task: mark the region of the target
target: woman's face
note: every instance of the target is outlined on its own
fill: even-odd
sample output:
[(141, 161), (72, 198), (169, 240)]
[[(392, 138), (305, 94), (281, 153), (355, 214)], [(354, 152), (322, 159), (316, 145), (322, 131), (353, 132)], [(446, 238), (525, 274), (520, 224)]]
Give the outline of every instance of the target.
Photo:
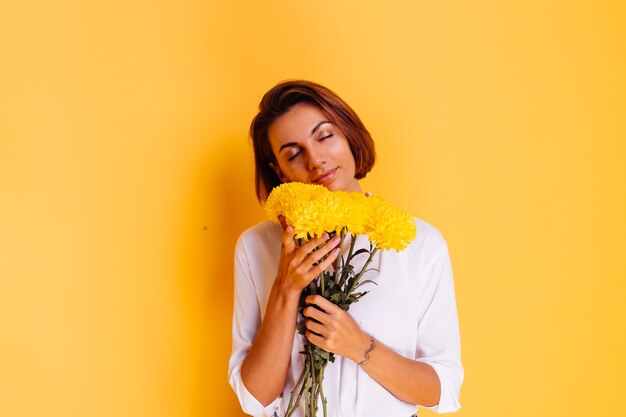
[(268, 134), (271, 146), (278, 164), (269, 163), (283, 182), (296, 182), (320, 184), (333, 191), (340, 190), (361, 192), (360, 186), (355, 178), (355, 162), (347, 140), (338, 127), (331, 123), (322, 111), (318, 107), (302, 101), (275, 120), (269, 127)]

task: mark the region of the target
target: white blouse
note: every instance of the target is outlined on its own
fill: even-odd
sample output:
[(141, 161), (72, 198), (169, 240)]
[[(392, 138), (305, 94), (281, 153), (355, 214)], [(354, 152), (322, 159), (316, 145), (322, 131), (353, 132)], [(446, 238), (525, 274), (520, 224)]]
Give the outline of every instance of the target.
[[(378, 250), (369, 267), (378, 270), (365, 273), (362, 280), (371, 279), (378, 284), (367, 283), (360, 288), (370, 292), (349, 307), (349, 313), (364, 331), (401, 355), (431, 365), (439, 377), (441, 392), (438, 405), (429, 408), (439, 413), (454, 412), (460, 408), (459, 395), (464, 373), (460, 358), (460, 340), (452, 271), (447, 244), (441, 233), (433, 226), (415, 217), (417, 232), (415, 240), (402, 252)], [(246, 388), (240, 376), (241, 365), (259, 329), (265, 313), (271, 288), (276, 275), (281, 245), (281, 225), (266, 221), (253, 226), (242, 233), (237, 242), (235, 252), (234, 303), (232, 334), (232, 352), (229, 363), (229, 381), (237, 396), (244, 412), (253, 416), (283, 417), (291, 392), (303, 368), (304, 356), (298, 352), (303, 350), (304, 337), (295, 331), (289, 371), (284, 392), (265, 408)], [(335, 361), (326, 367), (322, 390), (327, 397), (328, 417), (410, 417), (417, 412), (417, 406), (398, 399), (372, 378), (354, 362), (336, 354)], [(355, 248), (369, 247), (367, 236), (358, 235)], [(355, 270), (359, 272), (368, 255), (354, 257)], [(341, 254), (346, 255), (350, 239), (345, 239), (341, 247)], [(302, 417), (304, 413), (302, 405), (293, 416)]]

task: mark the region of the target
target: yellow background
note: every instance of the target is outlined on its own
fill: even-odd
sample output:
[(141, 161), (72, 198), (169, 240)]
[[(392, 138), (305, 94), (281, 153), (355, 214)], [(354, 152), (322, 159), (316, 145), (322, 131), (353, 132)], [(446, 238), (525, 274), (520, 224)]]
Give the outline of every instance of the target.
[(378, 161), (361, 186), (436, 226), (448, 240), (455, 276), (465, 372), (459, 416), (625, 416), (625, 307), (626, 249), (626, 13), (624, 1), (395, 1), (138, 1), (22, 1), (0, 4), (0, 417), (107, 416), (124, 417), (243, 416), (227, 381), (232, 301), (232, 253), (237, 234), (264, 217), (254, 198), (252, 160), (246, 133), (263, 92), (287, 77), (311, 79), (332, 88), (357, 111), (376, 140)]

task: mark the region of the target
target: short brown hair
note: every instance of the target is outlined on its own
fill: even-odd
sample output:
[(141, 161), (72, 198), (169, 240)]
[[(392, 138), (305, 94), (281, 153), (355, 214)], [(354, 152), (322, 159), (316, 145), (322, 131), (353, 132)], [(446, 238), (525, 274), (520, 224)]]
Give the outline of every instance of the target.
[(355, 179), (364, 178), (374, 165), (375, 159), (375, 152), (374, 143), (369, 133), (360, 119), (353, 109), (331, 90), (314, 82), (303, 80), (287, 80), (281, 82), (265, 93), (259, 105), (259, 111), (252, 121), (249, 132), (254, 151), (255, 161), (255, 186), (257, 198), (263, 204), (274, 187), (282, 183), (275, 171), (270, 167), (270, 163), (278, 164), (271, 148), (268, 133), (270, 125), (279, 117), (288, 111), (295, 105), (302, 102), (306, 102), (317, 106), (345, 136), (348, 142), (355, 161)]

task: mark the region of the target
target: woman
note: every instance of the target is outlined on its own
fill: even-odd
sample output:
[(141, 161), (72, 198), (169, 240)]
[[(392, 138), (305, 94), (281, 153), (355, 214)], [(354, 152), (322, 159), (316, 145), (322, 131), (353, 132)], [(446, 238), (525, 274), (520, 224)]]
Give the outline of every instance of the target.
[[(458, 399), (464, 373), (460, 360), (459, 332), (451, 266), (446, 241), (436, 228), (416, 217), (417, 236), (407, 249), (397, 253), (378, 251), (371, 265), (379, 271), (366, 276), (378, 284), (347, 312), (319, 296), (309, 296), (303, 313), (307, 330), (305, 336), (311, 342), (336, 354), (336, 360), (327, 366), (323, 383), (328, 405), (328, 416), (410, 417), (419, 405), (440, 412), (453, 412), (460, 408)], [(322, 236), (298, 248), (294, 242), (294, 232), (281, 217), (281, 225), (265, 221), (248, 229), (239, 237), (235, 252), (235, 294), (233, 320), (233, 347), (229, 365), (229, 380), (245, 412), (254, 416), (283, 417), (292, 390), (303, 367), (303, 338), (296, 330), (299, 296), (304, 287), (346, 250), (337, 240)], [(359, 182), (373, 167), (375, 156), (373, 141), (357, 115), (345, 102), (329, 89), (309, 81), (293, 80), (280, 83), (265, 94), (250, 129), (255, 155), (257, 197), (262, 204), (274, 187), (285, 182), (320, 183), (331, 190), (362, 192)], [(358, 236), (357, 245), (367, 245), (365, 236)], [(327, 258), (316, 266), (317, 261), (328, 254)]]

